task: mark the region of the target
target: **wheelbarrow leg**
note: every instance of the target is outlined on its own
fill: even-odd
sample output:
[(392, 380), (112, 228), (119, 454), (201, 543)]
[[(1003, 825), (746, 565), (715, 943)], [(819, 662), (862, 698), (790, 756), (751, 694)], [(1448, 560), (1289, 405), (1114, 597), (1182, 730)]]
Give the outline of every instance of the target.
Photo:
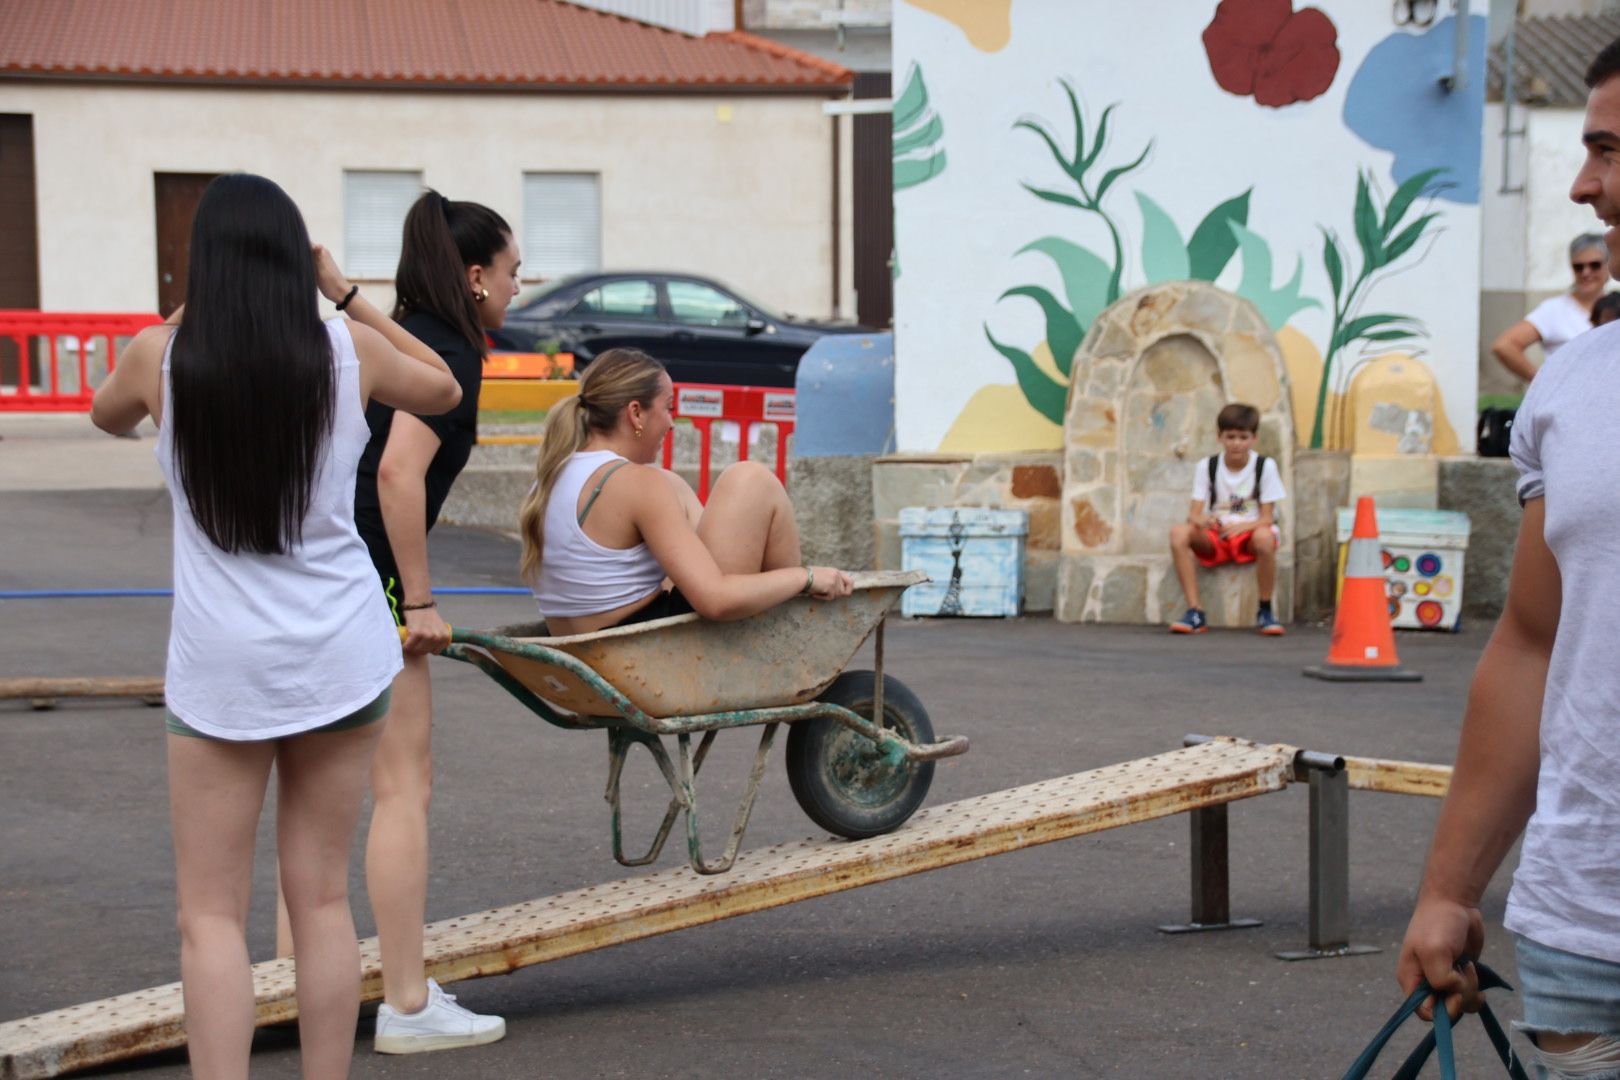
[(690, 754), (690, 735), (678, 735), (681, 776), (680, 796), (686, 805), (689, 857), (693, 869), (700, 874), (718, 874), (730, 869), (734, 863), (756, 799), (779, 722), (771, 722), (764, 726), (746, 789), (738, 808), (729, 839), (721, 858), (711, 862), (703, 858), (695, 789), (695, 776), (714, 734), (713, 730), (707, 733), (694, 758)]
[[(689, 807), (687, 792), (690, 784), (683, 788), (670, 757), (658, 738), (629, 728), (610, 728), (608, 732), (610, 757), (609, 771), (605, 796), (611, 807), (611, 827), (613, 854), (616, 861), (625, 866), (648, 865), (657, 859), (681, 811)], [(621, 779), (629, 748), (638, 743), (644, 745), (652, 755), (672, 793), (672, 799), (649, 848), (643, 856), (631, 859), (623, 853)], [(713, 740), (715, 732), (707, 732), (699, 747), (692, 769), (694, 775)]]

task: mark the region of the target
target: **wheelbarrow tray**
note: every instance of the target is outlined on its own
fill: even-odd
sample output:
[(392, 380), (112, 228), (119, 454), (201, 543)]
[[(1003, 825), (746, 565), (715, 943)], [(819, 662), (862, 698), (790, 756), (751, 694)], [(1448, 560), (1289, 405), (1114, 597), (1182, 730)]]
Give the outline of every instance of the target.
[[(835, 680), (907, 586), (928, 580), (922, 571), (880, 571), (852, 573), (854, 593), (835, 603), (800, 597), (743, 620), (716, 622), (687, 614), (579, 635), (511, 638), (520, 644), (555, 650), (582, 662), (652, 719), (801, 704), (813, 700)], [(583, 717), (619, 715), (620, 710), (574, 671), (533, 652), (515, 653), (483, 641), (478, 642), (511, 677), (549, 704)]]

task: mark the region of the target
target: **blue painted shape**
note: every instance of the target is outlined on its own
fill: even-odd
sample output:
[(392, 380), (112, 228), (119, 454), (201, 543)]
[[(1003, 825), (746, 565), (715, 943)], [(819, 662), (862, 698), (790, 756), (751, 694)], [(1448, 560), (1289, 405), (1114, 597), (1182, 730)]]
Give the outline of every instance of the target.
[(902, 616), (1013, 616), (1020, 612), (1024, 586), (1024, 541), (1029, 525), (1026, 511), (975, 507), (907, 508), (899, 513), (903, 570), (923, 569), (932, 580), (909, 588), (902, 598)]
[(801, 457), (861, 456), (891, 452), (894, 448), (894, 360), (893, 333), (837, 334), (821, 337), (801, 358), (796, 377), (796, 419), (794, 454)]
[(1438, 197), (1459, 204), (1478, 204), (1484, 103), (1487, 18), (1477, 15), (1469, 17), (1467, 84), (1461, 91), (1447, 92), (1438, 81), (1452, 70), (1455, 17), (1444, 18), (1420, 35), (1396, 31), (1370, 49), (1348, 87), (1344, 109), (1345, 126), (1371, 145), (1395, 153), (1392, 175), (1397, 184), (1426, 169), (1438, 167), (1449, 170), (1440, 180), (1453, 185), (1438, 193)]

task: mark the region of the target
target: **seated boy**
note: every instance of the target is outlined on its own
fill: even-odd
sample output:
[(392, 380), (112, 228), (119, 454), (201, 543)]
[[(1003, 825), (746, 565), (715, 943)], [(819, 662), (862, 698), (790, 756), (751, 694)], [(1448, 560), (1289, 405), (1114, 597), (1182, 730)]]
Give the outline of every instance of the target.
[(1176, 573), (1190, 607), (1182, 618), (1169, 626), (1174, 633), (1201, 633), (1207, 629), (1207, 617), (1200, 607), (1195, 562), (1211, 568), (1226, 563), (1255, 563), (1259, 598), (1256, 627), (1262, 635), (1282, 635), (1286, 630), (1271, 611), (1280, 531), (1274, 520), (1275, 503), (1287, 497), (1277, 463), (1253, 451), (1259, 424), (1259, 411), (1251, 405), (1235, 403), (1223, 407), (1216, 420), (1223, 452), (1201, 462), (1196, 472), (1187, 520), (1171, 527), (1170, 542)]

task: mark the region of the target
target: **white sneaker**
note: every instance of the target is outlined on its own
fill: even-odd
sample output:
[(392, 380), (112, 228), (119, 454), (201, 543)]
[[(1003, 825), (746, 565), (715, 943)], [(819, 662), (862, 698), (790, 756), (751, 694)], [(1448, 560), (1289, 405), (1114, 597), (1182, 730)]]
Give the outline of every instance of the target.
[(505, 1021), (498, 1016), (476, 1014), (457, 1004), (455, 996), (445, 993), (433, 978), (427, 980), (428, 996), (424, 1007), (413, 1013), (401, 1013), (385, 1003), (379, 1006), (375, 1026), (374, 1051), (387, 1054), (406, 1054), (474, 1046), (496, 1042), (505, 1036)]

